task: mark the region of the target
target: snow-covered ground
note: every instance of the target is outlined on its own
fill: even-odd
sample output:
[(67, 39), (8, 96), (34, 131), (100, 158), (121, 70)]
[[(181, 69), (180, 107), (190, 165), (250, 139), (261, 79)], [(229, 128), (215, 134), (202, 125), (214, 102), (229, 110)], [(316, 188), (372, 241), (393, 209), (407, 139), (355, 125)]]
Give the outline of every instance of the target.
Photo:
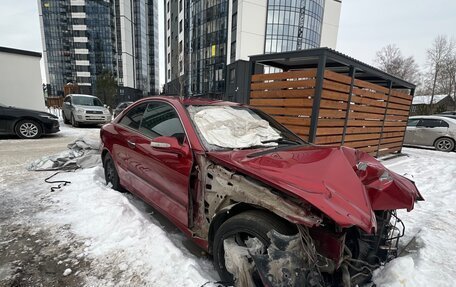
[(379, 286), (454, 286), (456, 281), (456, 250), (455, 246), (456, 234), (456, 152), (444, 153), (432, 150), (404, 148), (403, 152), (408, 156), (389, 160), (384, 163), (387, 167), (398, 173), (413, 179), (426, 201), (417, 203), (413, 212), (399, 211), (398, 216), (403, 220), (406, 226), (406, 234), (402, 241), (402, 246), (406, 245), (415, 237), (414, 247), (408, 255), (397, 258), (376, 273), (374, 282)]
[[(28, 235), (37, 236), (43, 232), (55, 241), (53, 249), (56, 258), (47, 258), (46, 261), (55, 261), (54, 269), (66, 278), (60, 280), (68, 286), (90, 285), (117, 286), (201, 286), (208, 282), (218, 281), (218, 277), (209, 258), (195, 247), (178, 231), (137, 198), (127, 193), (119, 193), (104, 185), (103, 169), (99, 166), (70, 173), (61, 173), (52, 179), (72, 181), (68, 185), (53, 193), (49, 191), (51, 185), (43, 182), (44, 178), (52, 173), (36, 173), (25, 171), (26, 163), (37, 158), (42, 154), (29, 154), (26, 161), (21, 164), (6, 162), (0, 170), (0, 205), (4, 211), (0, 210), (0, 219), (5, 219), (4, 223), (0, 223), (0, 256), (15, 239), (8, 236), (9, 226), (16, 225), (29, 228)], [(414, 243), (409, 245), (407, 254), (398, 258), (376, 271), (374, 280), (377, 286), (453, 286), (456, 279), (456, 250), (452, 248), (456, 235), (456, 153), (444, 153), (428, 150), (404, 148), (406, 156), (395, 158), (384, 162), (389, 168), (414, 180), (426, 201), (418, 203), (412, 212), (398, 212), (406, 226), (406, 235), (402, 241), (402, 247), (415, 237)], [(74, 129), (63, 125), (61, 136), (70, 140), (86, 134), (92, 137), (97, 137), (98, 129)], [(17, 268), (10, 262), (3, 262), (0, 258), (0, 285), (17, 275)], [(0, 140), (0, 160), (4, 159), (1, 152), (14, 149), (19, 140)], [(77, 284), (72, 285), (71, 278), (77, 278)], [(5, 170), (10, 170), (8, 178), (3, 175)], [(43, 142), (52, 142), (55, 138), (47, 138)], [(204, 286), (217, 286), (210, 283)]]

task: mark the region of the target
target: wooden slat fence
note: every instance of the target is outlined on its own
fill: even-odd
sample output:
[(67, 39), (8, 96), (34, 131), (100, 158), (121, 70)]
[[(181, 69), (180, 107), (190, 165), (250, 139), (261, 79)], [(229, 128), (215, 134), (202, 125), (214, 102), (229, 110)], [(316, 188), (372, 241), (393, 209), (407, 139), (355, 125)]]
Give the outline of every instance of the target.
[(53, 107), (57, 107), (61, 108), (63, 104), (63, 97), (48, 97), (46, 100), (46, 105), (48, 108)]
[[(351, 88), (352, 78), (341, 74), (326, 70), (324, 74), (323, 86), (319, 108), (319, 115), (315, 141), (316, 144), (346, 145), (378, 156), (396, 152), (401, 150), (407, 121), (412, 100), (412, 96), (403, 92), (393, 90), (368, 82), (355, 79)], [(308, 141), (311, 130), (311, 117), (315, 92), (317, 69), (311, 69), (279, 73), (252, 75), (250, 100), (250, 104), (272, 115), (277, 120)]]

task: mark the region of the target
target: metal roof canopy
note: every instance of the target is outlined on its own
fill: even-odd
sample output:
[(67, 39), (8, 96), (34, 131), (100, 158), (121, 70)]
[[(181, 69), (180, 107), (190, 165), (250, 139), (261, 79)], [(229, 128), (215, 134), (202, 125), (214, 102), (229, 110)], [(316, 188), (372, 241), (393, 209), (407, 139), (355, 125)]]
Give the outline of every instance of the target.
[(267, 54), (250, 56), (251, 68), (252, 75), (255, 70), (254, 68), (256, 64), (266, 65), (283, 69), (284, 71), (304, 69), (319, 68), (320, 71), (327, 69), (342, 74), (344, 74), (351, 77), (350, 70), (354, 71), (354, 78), (389, 88), (398, 89), (410, 89), (413, 95), (416, 85), (408, 82), (384, 72), (374, 67), (346, 55), (329, 48), (317, 48), (311, 49), (296, 51)]

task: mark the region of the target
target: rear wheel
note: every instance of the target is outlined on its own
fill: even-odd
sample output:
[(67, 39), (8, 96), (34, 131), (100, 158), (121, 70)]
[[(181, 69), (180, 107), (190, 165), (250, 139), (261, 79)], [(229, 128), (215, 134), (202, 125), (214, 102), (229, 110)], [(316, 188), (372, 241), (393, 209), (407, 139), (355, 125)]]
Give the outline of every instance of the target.
[(113, 160), (111, 156), (108, 154), (106, 154), (105, 159), (104, 157), (103, 164), (106, 183), (107, 185), (111, 184), (113, 189), (122, 192), (124, 191), (120, 184), (120, 180)]
[(26, 139), (36, 139), (40, 137), (41, 137), (42, 133), (43, 132), (41, 127), (40, 124), (35, 121), (31, 120), (22, 120), (17, 123), (15, 128), (15, 132), (18, 137)]
[(448, 138), (441, 138), (437, 140), (434, 145), (436, 149), (436, 150), (440, 151), (447, 152), (453, 151), (455, 147), (455, 143), (452, 139)]
[[(244, 248), (245, 250), (244, 254), (267, 254), (267, 248), (271, 243), (270, 238), (266, 235), (273, 230), (281, 234), (295, 234), (296, 230), (292, 226), (276, 216), (263, 211), (254, 210), (241, 213), (230, 218), (220, 226), (215, 235), (214, 239), (213, 250), (214, 264), (222, 280), (230, 284), (234, 284), (234, 278), (246, 277), (245, 274), (232, 274), (237, 272), (232, 270), (237, 268), (233, 264), (240, 264), (241, 259), (230, 262), (225, 262), (226, 258), (240, 257), (235, 253)], [(251, 271), (248, 281), (237, 282), (236, 286), (244, 285), (259, 286), (263, 286), (258, 273), (254, 267)], [(251, 265), (253, 261), (251, 257), (247, 255), (243, 265)], [(229, 245), (230, 250), (224, 250)], [(234, 251), (234, 255), (229, 253)]]

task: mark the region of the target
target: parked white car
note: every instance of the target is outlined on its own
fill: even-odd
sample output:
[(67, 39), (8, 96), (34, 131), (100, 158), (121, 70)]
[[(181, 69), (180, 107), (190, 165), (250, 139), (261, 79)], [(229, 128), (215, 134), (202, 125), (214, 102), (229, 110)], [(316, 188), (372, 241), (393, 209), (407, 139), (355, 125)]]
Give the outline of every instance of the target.
[(436, 150), (448, 152), (455, 150), (456, 136), (456, 119), (439, 116), (414, 116), (409, 118), (405, 134), (404, 145), (421, 146), (434, 146)]
[(100, 99), (94, 96), (82, 94), (70, 94), (65, 97), (63, 104), (62, 111), (63, 120), (65, 124), (71, 123), (75, 128), (81, 124), (103, 124), (108, 123), (112, 120), (112, 116), (108, 108), (102, 103)]

